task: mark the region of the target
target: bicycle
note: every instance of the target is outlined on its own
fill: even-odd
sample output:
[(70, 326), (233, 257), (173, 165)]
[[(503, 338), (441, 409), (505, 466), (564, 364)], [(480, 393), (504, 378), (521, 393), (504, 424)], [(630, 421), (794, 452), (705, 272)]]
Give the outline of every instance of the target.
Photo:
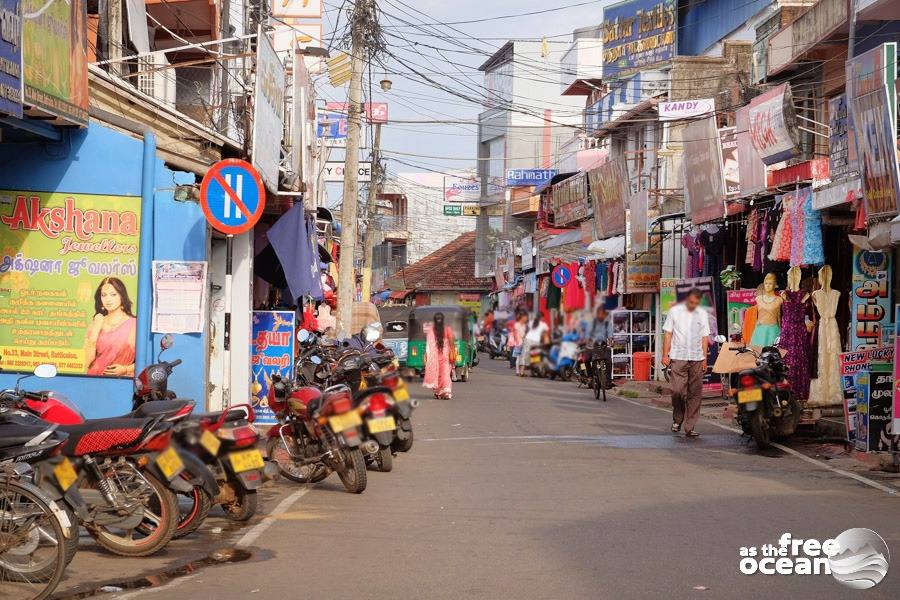
[(31, 471), (29, 465), (17, 464), (0, 465), (0, 592), (4, 600), (44, 600), (51, 595), (61, 581), (66, 565), (65, 547), (64, 540), (72, 525), (65, 514), (38, 488), (27, 481)]

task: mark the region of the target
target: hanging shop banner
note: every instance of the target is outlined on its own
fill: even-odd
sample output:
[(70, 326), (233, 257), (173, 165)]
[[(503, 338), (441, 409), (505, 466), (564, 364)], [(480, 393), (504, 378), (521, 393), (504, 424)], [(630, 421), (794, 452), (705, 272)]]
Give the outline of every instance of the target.
[(4, 371), (30, 372), (40, 363), (54, 363), (60, 373), (131, 378), (134, 371), (141, 199), (137, 197), (15, 191), (0, 191), (0, 354)]
[(859, 373), (868, 373), (872, 362), (893, 362), (894, 352), (893, 346), (887, 347), (883, 346), (856, 352), (843, 353), (839, 355), (840, 370), (844, 400), (844, 416), (847, 433), (847, 440), (852, 443), (857, 439), (857, 425), (858, 421), (856, 379)]
[(3, 26), (0, 30), (0, 113), (21, 118), (22, 114), (23, 82), (22, 75), (23, 62), (22, 57), (22, 23), (21, 0), (0, 0), (0, 22)]
[(725, 213), (722, 173), (720, 165), (718, 135), (714, 116), (689, 123), (684, 129), (684, 156), (683, 163), (686, 198), (686, 213), (696, 225), (723, 218)]
[(587, 177), (585, 173), (580, 172), (556, 184), (551, 187), (551, 196), (554, 213), (554, 223), (558, 226), (563, 226), (583, 220), (588, 216), (588, 206)]
[(272, 382), (272, 377), (275, 373), (290, 381), (293, 377), (294, 363), (295, 320), (293, 311), (253, 311), (252, 319), (251, 360), (251, 402), (256, 418), (256, 424), (274, 424), (278, 422), (268, 404), (268, 392)]
[(639, 253), (646, 252), (649, 247), (649, 232), (648, 230), (650, 217), (648, 205), (649, 205), (649, 192), (646, 190), (642, 190), (630, 197), (629, 204), (629, 224), (630, 238), (629, 251), (633, 253)]
[(725, 127), (719, 129), (718, 133), (720, 153), (720, 162), (724, 186), (725, 198), (736, 198), (741, 195), (739, 166), (738, 159), (738, 150), (737, 127)]
[(755, 305), (757, 291), (754, 289), (727, 290), (727, 332), (726, 337), (730, 339), (734, 336), (742, 336), (745, 314), (748, 309)]
[(445, 202), (462, 203), (477, 203), (481, 196), (481, 184), (477, 177), (473, 175), (464, 176), (446, 175), (443, 178), (443, 193)]
[(661, 102), (657, 105), (659, 121), (690, 119), (711, 115), (715, 112), (715, 102), (713, 98), (708, 99)]
[(787, 160), (799, 154), (799, 131), (797, 127), (795, 110), (793, 104), (791, 89), (788, 83), (784, 83), (751, 100), (749, 114), (750, 121), (749, 128), (751, 141), (765, 164), (770, 165)]
[(625, 294), (648, 293), (659, 293), (660, 285), (661, 263), (661, 247), (657, 245), (648, 250), (638, 253), (626, 253), (626, 273)]
[(673, 0), (632, 0), (604, 7), (602, 27), (603, 51), (603, 78), (614, 78), (623, 76), (632, 71), (671, 60), (675, 54), (677, 14), (677, 3)]
[(256, 63), (255, 102), (252, 141), (252, 164), (257, 168), (266, 187), (272, 192), (278, 192), (279, 169), (284, 123), (284, 97), (286, 82), (285, 68), (261, 24), (258, 35)]
[(527, 236), (522, 238), (521, 243), (521, 270), (529, 270), (534, 267), (533, 246), (533, 236)]
[(508, 169), (506, 172), (506, 186), (510, 187), (525, 186), (539, 186), (549, 182), (552, 178), (558, 174), (558, 169)]
[(897, 74), (896, 55), (896, 43), (884, 44), (847, 61), (847, 75), (848, 101), (854, 128), (859, 134), (855, 138), (861, 172), (867, 218), (896, 214), (900, 208), (900, 171), (896, 147), (897, 132), (896, 121), (896, 99), (895, 82)]
[(153, 261), (152, 268), (153, 291), (154, 297), (151, 329), (155, 333), (170, 334), (202, 333), (206, 319), (207, 283), (207, 261)]
[(850, 126), (850, 116), (846, 94), (842, 94), (829, 100), (829, 172), (831, 181), (838, 181), (858, 171), (858, 161), (856, 147), (855, 133)]
[(602, 240), (613, 236), (622, 235), (625, 231), (625, 201), (630, 193), (630, 185), (624, 161), (618, 160), (613, 160), (587, 172), (591, 200), (593, 204), (595, 239)]
[(864, 250), (854, 247), (853, 258), (853, 272), (851, 288), (851, 327), (850, 350), (860, 350), (880, 346), (882, 326), (890, 323), (892, 318), (891, 289), (891, 262), (890, 253)]
[(765, 192), (767, 188), (766, 173), (766, 166), (751, 140), (750, 125), (750, 106), (744, 106), (736, 111), (736, 133), (738, 145), (738, 159), (741, 196), (746, 197)]
[(25, 102), (51, 114), (75, 124), (88, 125), (88, 66), (87, 13), (86, 0), (55, 1), (39, 0), (22, 0), (23, 28), (23, 39)]

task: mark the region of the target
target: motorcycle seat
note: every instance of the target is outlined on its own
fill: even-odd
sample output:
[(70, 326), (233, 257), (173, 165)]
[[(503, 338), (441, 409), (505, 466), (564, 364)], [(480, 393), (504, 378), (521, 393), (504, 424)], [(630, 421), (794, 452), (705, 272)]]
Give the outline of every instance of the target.
[(57, 430), (68, 434), (69, 438), (62, 450), (63, 454), (70, 456), (77, 456), (116, 449), (125, 449), (136, 444), (144, 438), (146, 430), (156, 423), (156, 419), (138, 418), (113, 418), (105, 419), (88, 420), (83, 423), (74, 425), (61, 425)]
[[(193, 413), (188, 419), (207, 423), (212, 422), (216, 422), (227, 412), (223, 410), (224, 411), (216, 411), (201, 413)], [(246, 419), (248, 416), (246, 410), (239, 408), (228, 409), (224, 422), (234, 422)]]
[(145, 402), (130, 413), (126, 414), (121, 418), (144, 418), (164, 416), (175, 414), (187, 406), (193, 407), (194, 403), (192, 400), (185, 400), (178, 399), (174, 400), (162, 400)]

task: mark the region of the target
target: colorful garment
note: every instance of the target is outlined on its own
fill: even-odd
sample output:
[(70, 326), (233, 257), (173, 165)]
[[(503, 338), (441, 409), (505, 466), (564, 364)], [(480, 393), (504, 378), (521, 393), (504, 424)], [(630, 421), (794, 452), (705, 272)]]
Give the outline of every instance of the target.
[(801, 196), (798, 194), (792, 194), (791, 227), (790, 264), (793, 266), (798, 266), (803, 264), (803, 258), (805, 231), (805, 222), (804, 213)]
[(792, 225), (792, 194), (786, 194), (782, 196), (782, 213), (773, 238), (772, 248), (769, 254), (769, 259), (773, 261), (789, 261), (791, 253)]
[(840, 406), (843, 402), (843, 394), (841, 386), (841, 379), (837, 357), (841, 350), (839, 328), (835, 317), (841, 293), (837, 290), (829, 290), (821, 289), (813, 292), (813, 298), (820, 317), (818, 332), (818, 378), (812, 381), (810, 391), (808, 406), (815, 407)]
[(783, 296), (787, 299), (782, 305), (782, 312), (781, 331), (779, 347), (785, 350), (784, 362), (788, 368), (788, 379), (794, 392), (799, 400), (809, 398), (810, 383), (809, 364), (810, 339), (805, 324), (809, 299), (804, 303), (805, 291), (785, 291)]
[(453, 366), (451, 362), (451, 353), (455, 347), (455, 341), (452, 330), (449, 326), (445, 326), (443, 348), (439, 350), (433, 323), (427, 323), (423, 326), (426, 336), (425, 372), (423, 380), (424, 387), (434, 390), (435, 396), (444, 396), (449, 398), (452, 390), (451, 373)]
[(822, 220), (821, 213), (812, 207), (812, 191), (808, 188), (799, 192), (801, 201), (797, 211), (802, 215), (803, 224), (802, 265), (821, 265), (825, 263), (822, 232)]
[(756, 261), (756, 251), (757, 247), (756, 243), (759, 230), (760, 211), (755, 210), (748, 214), (746, 232), (746, 241), (745, 264), (753, 266)]

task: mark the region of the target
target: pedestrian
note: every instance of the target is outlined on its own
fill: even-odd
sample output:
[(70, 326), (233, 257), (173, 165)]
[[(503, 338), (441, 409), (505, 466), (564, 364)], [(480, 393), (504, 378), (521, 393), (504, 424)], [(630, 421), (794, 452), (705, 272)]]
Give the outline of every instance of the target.
[(489, 310), (485, 314), (483, 320), (482, 331), (488, 334), (492, 330), (494, 323), (494, 319), (495, 319), (493, 310)]
[(518, 358), (521, 354), (522, 346), (527, 326), (527, 313), (521, 311), (516, 313), (514, 318), (509, 325), (509, 334), (507, 343), (509, 350), (509, 368), (515, 368)]
[(445, 324), (445, 318), (443, 312), (436, 312), (431, 323), (426, 323), (424, 327), (426, 338), (425, 372), (423, 386), (433, 390), (434, 398), (451, 399), (452, 384), (451, 379), (451, 371), (456, 361), (456, 349), (454, 336), (451, 328)]
[(672, 393), (673, 417), (672, 432), (677, 434), (684, 425), (685, 435), (690, 438), (696, 438), (700, 436), (695, 427), (699, 419), (702, 396), (702, 382), (706, 370), (710, 331), (709, 316), (706, 311), (698, 309), (702, 298), (702, 291), (693, 287), (688, 293), (684, 301), (673, 306), (669, 311), (663, 327), (664, 339), (662, 364), (670, 370), (670, 381)]
[(612, 325), (605, 307), (601, 305), (597, 307), (594, 318), (583, 333), (586, 342), (589, 346), (600, 349), (600, 356), (599, 360), (604, 363), (606, 376), (605, 381), (605, 386), (608, 390), (613, 387), (612, 380), (612, 367), (611, 352), (607, 348), (603, 348), (603, 343), (608, 345), (612, 334)]
[(530, 357), (531, 351), (534, 347), (539, 346), (544, 342), (549, 329), (548, 325), (542, 320), (539, 314), (534, 319), (527, 333), (525, 334), (520, 355), (517, 361), (517, 374), (524, 377), (526, 370), (530, 364)]

